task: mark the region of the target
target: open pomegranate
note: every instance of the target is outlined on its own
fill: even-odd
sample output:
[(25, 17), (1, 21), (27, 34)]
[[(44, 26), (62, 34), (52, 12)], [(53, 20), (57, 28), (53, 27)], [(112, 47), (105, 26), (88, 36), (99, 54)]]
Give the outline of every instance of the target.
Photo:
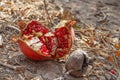
[(30, 23), (26, 24), (24, 23), (23, 25), (23, 22), (19, 25), (21, 29), (21, 34), (19, 39), (18, 40), (19, 45), (22, 52), (29, 58), (35, 60), (50, 60), (60, 58), (64, 56), (69, 53), (70, 50), (73, 42), (74, 40), (74, 31), (72, 27), (77, 22), (70, 20), (71, 21), (64, 20), (60, 22), (55, 28), (53, 32), (52, 32), (47, 28), (43, 26), (40, 22), (36, 21), (31, 21)]

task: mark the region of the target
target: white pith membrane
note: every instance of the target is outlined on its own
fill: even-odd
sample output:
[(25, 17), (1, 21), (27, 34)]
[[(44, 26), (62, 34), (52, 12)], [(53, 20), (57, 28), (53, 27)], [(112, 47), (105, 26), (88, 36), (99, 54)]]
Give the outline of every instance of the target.
[(37, 51), (40, 49), (43, 44), (44, 43), (41, 43), (38, 37), (32, 37), (31, 39), (27, 39), (23, 41), (34, 50)]
[(53, 36), (55, 35), (51, 32), (49, 32), (44, 35), (46, 36)]

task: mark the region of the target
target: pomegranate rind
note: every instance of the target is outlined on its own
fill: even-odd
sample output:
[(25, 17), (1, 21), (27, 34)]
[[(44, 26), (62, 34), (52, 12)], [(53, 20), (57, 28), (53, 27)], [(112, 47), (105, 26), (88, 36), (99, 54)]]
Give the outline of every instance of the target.
[(34, 50), (26, 44), (23, 40), (19, 39), (18, 42), (19, 46), (21, 50), (24, 54), (25, 55), (29, 58), (33, 60), (51, 60), (52, 59), (50, 55), (45, 55), (42, 53), (38, 53), (38, 52)]
[[(77, 24), (75, 23), (77, 22), (71, 20), (69, 21), (65, 22), (67, 21), (63, 21), (63, 24), (62, 22), (60, 26), (59, 24), (59, 26), (55, 28), (55, 33), (54, 33), (56, 36), (58, 40), (58, 45), (59, 45), (56, 51), (56, 58), (60, 58), (64, 56), (69, 53), (70, 50), (74, 41), (75, 34), (74, 33), (73, 25)], [(65, 39), (63, 41), (59, 40), (61, 39)], [(66, 46), (64, 45), (67, 44)], [(59, 47), (60, 46), (62, 47)]]

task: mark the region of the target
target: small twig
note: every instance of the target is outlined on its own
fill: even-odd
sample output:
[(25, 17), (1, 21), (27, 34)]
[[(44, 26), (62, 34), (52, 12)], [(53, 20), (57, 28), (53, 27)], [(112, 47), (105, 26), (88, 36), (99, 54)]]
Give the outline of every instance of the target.
[(44, 8), (47, 15), (47, 20), (49, 24), (52, 23), (52, 22), (49, 15), (47, 8), (46, 0), (44, 0)]
[[(5, 23), (2, 25), (16, 30), (20, 32), (20, 29), (16, 27), (11, 25), (8, 23), (9, 24)], [(6, 26), (6, 24), (7, 24), (7, 25)]]
[(11, 25), (6, 26), (14, 29), (20, 32), (20, 29)]
[[(7, 27), (13, 28), (14, 29), (20, 31), (20, 29), (14, 26), (11, 26), (15, 24), (12, 24), (8, 21), (4, 19), (1, 19), (6, 22), (2, 22), (6, 25), (7, 23)], [(10, 24), (11, 24), (11, 25), (10, 26)]]
[(20, 71), (24, 71), (24, 67), (20, 66), (13, 66), (9, 64), (0, 62), (0, 65), (11, 69), (13, 70)]
[(25, 80), (25, 78), (20, 74), (18, 74), (18, 75), (21, 80)]
[(98, 20), (98, 22), (102, 22), (106, 20), (108, 16), (103, 12), (100, 13), (103, 15), (103, 18)]

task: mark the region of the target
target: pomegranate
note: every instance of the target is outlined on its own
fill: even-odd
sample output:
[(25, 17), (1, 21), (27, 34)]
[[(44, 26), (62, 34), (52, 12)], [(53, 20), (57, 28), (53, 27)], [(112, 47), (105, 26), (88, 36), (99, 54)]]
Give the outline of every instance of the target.
[(24, 22), (20, 21), (19, 25), (21, 30), (21, 34), (19, 39), (18, 40), (19, 45), (22, 52), (29, 58), (35, 60), (50, 60), (63, 57), (64, 56), (69, 53), (70, 50), (73, 42), (74, 40), (74, 31), (72, 27), (77, 22), (70, 20), (71, 21), (64, 20), (60, 22), (55, 28), (53, 32), (52, 32), (47, 28), (40, 23), (41, 22), (35, 21), (31, 21), (30, 23), (26, 24)]

